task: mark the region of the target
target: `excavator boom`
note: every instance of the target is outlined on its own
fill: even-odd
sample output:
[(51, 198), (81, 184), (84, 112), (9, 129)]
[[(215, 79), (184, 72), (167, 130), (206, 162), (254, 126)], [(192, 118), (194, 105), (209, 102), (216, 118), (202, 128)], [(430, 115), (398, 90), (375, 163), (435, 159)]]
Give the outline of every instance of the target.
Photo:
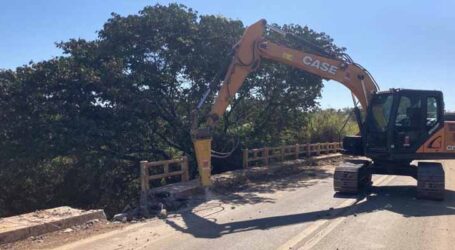
[(234, 47), (235, 52), (231, 63), (224, 79), (223, 84), (216, 98), (207, 122), (211, 127), (225, 111), (229, 104), (230, 100), (242, 85), (246, 77), (259, 66), (262, 59), (266, 59), (280, 63), (286, 64), (294, 67), (317, 75), (327, 80), (334, 80), (341, 83), (348, 88), (357, 99), (365, 111), (368, 106), (371, 95), (379, 90), (377, 85), (374, 80), (368, 72), (358, 64), (346, 62), (340, 59), (335, 59), (300, 51), (277, 44), (264, 38), (265, 29), (267, 25), (265, 20), (260, 20), (247, 28), (244, 33), (241, 39)]

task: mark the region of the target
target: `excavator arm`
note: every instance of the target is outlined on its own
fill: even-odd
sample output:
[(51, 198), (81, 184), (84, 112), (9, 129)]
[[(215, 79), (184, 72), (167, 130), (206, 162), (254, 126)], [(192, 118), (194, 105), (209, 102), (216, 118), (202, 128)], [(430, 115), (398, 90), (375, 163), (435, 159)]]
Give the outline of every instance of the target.
[(346, 86), (358, 100), (363, 108), (366, 109), (370, 100), (372, 93), (377, 92), (379, 88), (372, 77), (364, 68), (357, 64), (344, 62), (345, 61), (325, 57), (292, 49), (266, 40), (263, 36), (267, 25), (265, 20), (260, 20), (246, 29), (240, 41), (234, 47), (235, 52), (231, 63), (224, 79), (223, 84), (218, 94), (208, 119), (208, 125), (214, 124), (217, 120), (225, 111), (229, 103), (230, 98), (237, 92), (250, 72), (254, 71), (259, 66), (261, 59), (266, 59), (289, 65), (314, 74), (328, 80), (334, 80)]
[[(210, 181), (208, 178), (210, 170), (211, 144), (211, 137), (209, 131), (223, 114), (228, 106), (231, 98), (235, 95), (244, 82), (249, 73), (258, 68), (262, 59), (265, 59), (289, 65), (294, 67), (317, 75), (327, 80), (334, 80), (342, 84), (348, 88), (361, 105), (364, 110), (367, 109), (372, 94), (378, 91), (378, 87), (371, 75), (364, 68), (357, 64), (339, 59), (330, 58), (289, 48), (285, 46), (277, 44), (264, 38), (264, 35), (267, 25), (265, 20), (260, 20), (247, 28), (239, 42), (234, 47), (234, 55), (224, 79), (207, 120), (207, 128), (193, 131), (193, 141), (195, 148), (201, 179), (203, 185), (210, 185)], [(281, 31), (271, 27), (271, 29), (286, 35)]]

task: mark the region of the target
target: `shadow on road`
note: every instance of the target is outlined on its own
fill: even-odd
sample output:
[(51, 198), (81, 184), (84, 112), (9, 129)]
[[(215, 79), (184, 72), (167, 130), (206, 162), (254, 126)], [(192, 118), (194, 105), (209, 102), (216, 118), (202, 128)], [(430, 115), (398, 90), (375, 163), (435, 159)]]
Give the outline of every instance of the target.
[(328, 208), (324, 210), (295, 214), (278, 216), (263, 218), (219, 224), (215, 220), (203, 217), (191, 212), (183, 212), (181, 216), (186, 225), (186, 228), (180, 226), (171, 220), (166, 220), (167, 224), (182, 232), (190, 234), (198, 238), (217, 238), (227, 234), (235, 233), (252, 230), (266, 230), (271, 228), (319, 220), (320, 219), (330, 219), (375, 212), (381, 210), (386, 210), (400, 214), (406, 217), (419, 217), (449, 215), (455, 215), (455, 192), (450, 190), (446, 190), (446, 200), (441, 202), (436, 201), (418, 200), (414, 198), (416, 190), (415, 186), (380, 186), (378, 187), (372, 187), (371, 192), (363, 197), (358, 197), (358, 202), (351, 206), (340, 208)]
[(281, 168), (271, 174), (267, 171), (255, 172), (247, 172), (247, 174), (242, 176), (236, 176), (220, 177), (215, 181), (213, 189), (215, 193), (222, 194), (222, 196), (218, 197), (223, 203), (230, 204), (245, 204), (268, 203), (274, 203), (273, 199), (265, 197), (260, 194), (271, 194), (280, 191), (292, 191), (297, 189), (311, 186), (319, 182), (320, 180), (329, 178), (333, 176), (332, 172), (326, 169), (314, 168), (301, 169), (288, 167), (289, 168)]

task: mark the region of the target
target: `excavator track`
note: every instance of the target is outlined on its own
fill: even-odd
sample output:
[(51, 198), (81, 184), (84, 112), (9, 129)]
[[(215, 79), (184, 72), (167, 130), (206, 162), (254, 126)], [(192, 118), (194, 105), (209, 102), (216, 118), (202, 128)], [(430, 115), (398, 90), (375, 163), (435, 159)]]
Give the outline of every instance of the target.
[(445, 175), (443, 167), (441, 163), (435, 162), (419, 162), (418, 166), (417, 177), (417, 198), (421, 199), (442, 200), (444, 199), (445, 185)]
[(371, 163), (371, 162), (363, 160), (357, 161), (347, 161), (343, 163), (336, 167), (334, 177), (334, 188), (335, 192), (354, 194), (358, 193), (363, 188), (371, 185), (371, 173), (368, 167)]

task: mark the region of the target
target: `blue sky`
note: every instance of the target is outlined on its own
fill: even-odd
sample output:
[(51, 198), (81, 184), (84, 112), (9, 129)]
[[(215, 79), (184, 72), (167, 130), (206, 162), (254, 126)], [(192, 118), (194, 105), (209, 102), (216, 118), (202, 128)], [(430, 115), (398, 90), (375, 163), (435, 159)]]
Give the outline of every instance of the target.
[[(199, 1), (178, 1), (197, 10), (202, 14), (216, 14), (240, 20), (247, 25), (261, 18), (280, 24), (291, 23), (306, 25), (319, 32), (325, 32), (331, 36), (337, 45), (346, 47), (352, 58), (370, 71), (383, 90), (394, 87), (398, 88), (430, 89), (443, 90), (445, 97), (447, 110), (455, 110), (455, 81), (450, 73), (455, 72), (455, 1), (392, 0), (374, 1), (328, 0), (316, 1), (290, 1), (286, 0), (274, 1), (259, 0)], [(14, 68), (27, 63), (31, 60), (38, 61), (60, 55), (61, 51), (55, 47), (55, 42), (76, 38), (94, 39), (111, 12), (127, 15), (136, 13), (145, 6), (157, 3), (166, 4), (173, 1), (109, 0), (100, 1), (88, 0), (68, 1), (56, 0), (2, 0), (0, 11), (0, 68)], [(326, 82), (321, 103), (323, 107), (341, 108), (352, 105), (349, 91), (336, 82)]]

